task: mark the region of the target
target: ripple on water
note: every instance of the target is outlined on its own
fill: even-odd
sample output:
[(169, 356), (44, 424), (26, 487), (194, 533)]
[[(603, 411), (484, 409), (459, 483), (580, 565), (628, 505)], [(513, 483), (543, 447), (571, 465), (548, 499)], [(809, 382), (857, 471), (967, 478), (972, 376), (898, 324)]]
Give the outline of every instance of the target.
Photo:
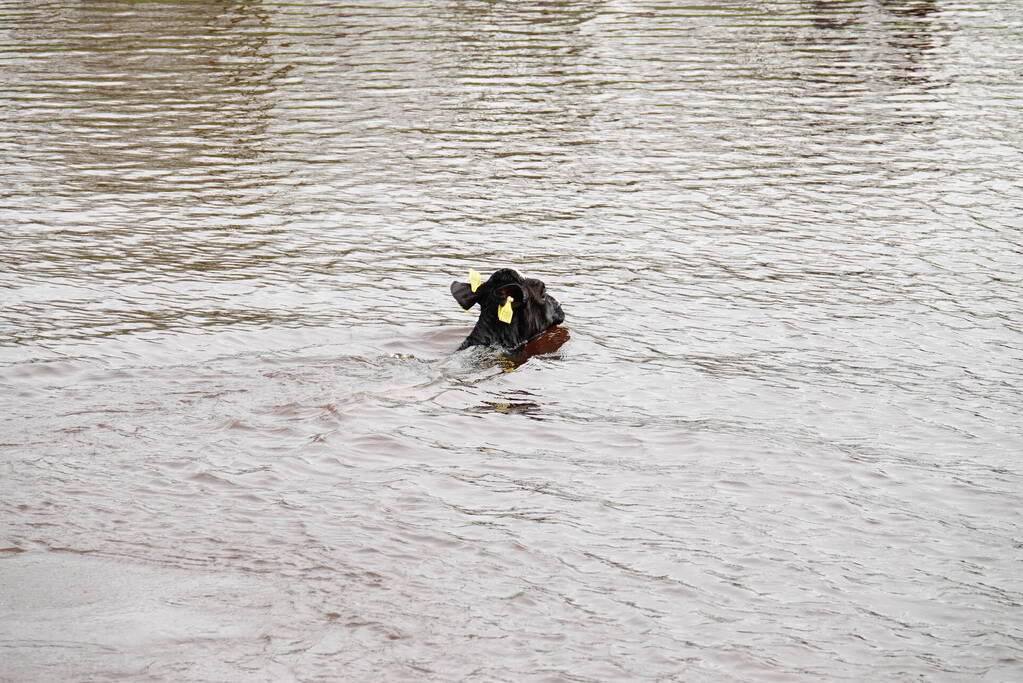
[[(11, 612), (0, 626), (0, 678), (154, 677), (223, 680), (258, 672), (267, 678), (532, 680), (1020, 678), (1020, 416), (1019, 214), (1023, 52), (1017, 3), (949, 0), (727, 3), (688, 8), (657, 2), (471, 2), (344, 7), (323, 3), (81, 3), (0, 0), (7, 40), (0, 48), (0, 155), (0, 469), (0, 601)], [(483, 272), (506, 264), (543, 279), (566, 308), (568, 329), (522, 365), (483, 352), (452, 354), (473, 322), (451, 299), (447, 285), (471, 266)]]

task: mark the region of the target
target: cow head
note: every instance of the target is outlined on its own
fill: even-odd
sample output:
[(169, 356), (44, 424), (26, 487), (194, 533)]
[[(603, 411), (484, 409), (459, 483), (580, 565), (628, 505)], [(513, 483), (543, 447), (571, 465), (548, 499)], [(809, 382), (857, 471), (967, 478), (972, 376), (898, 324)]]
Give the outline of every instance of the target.
[(479, 317), (474, 328), (458, 350), (479, 345), (498, 345), (510, 351), (516, 351), (522, 348), (530, 339), (563, 322), (564, 314), (560, 305), (555, 298), (547, 294), (544, 283), (536, 279), (523, 278), (514, 270), (505, 268), (495, 271), (486, 282), (482, 282), (475, 271), (470, 271), (470, 283), (454, 281), (451, 286), (452, 295), (463, 308), (467, 310), (477, 304), (480, 308)]

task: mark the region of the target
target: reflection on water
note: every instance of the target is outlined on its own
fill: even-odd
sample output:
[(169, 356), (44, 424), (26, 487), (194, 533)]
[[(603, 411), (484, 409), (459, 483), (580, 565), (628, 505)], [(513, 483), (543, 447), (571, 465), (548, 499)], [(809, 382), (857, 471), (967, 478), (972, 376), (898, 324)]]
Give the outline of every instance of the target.
[[(484, 680), (1020, 679), (1023, 659), (1019, 565), (1021, 412), (1020, 273), (1023, 17), (1016, 0), (969, 5), (951, 0), (720, 2), (465, 1), (347, 6), (324, 2), (91, 2), (0, 0), (0, 239), (0, 606), (0, 678), (18, 680), (98, 678)], [(563, 303), (568, 319), (513, 359), (484, 349), (453, 353), (474, 321), (451, 302), (447, 284), (470, 266), (487, 272), (505, 265), (542, 278)]]
[[(229, 203), (245, 200), (247, 187), (268, 181), (267, 169), (251, 167), (268, 145), (267, 129), (275, 84), (290, 68), (276, 68), (266, 49), (267, 15), (233, 3), (210, 2), (183, 8), (172, 4), (141, 4), (131, 11), (114, 11), (124, 3), (96, 3), (70, 7), (60, 22), (44, 21), (50, 10), (44, 7), (24, 17), (10, 33), (15, 42), (33, 48), (24, 64), (28, 83), (16, 88), (24, 99), (52, 106), (12, 107), (22, 132), (39, 136), (46, 143), (43, 154), (36, 148), (26, 166), (40, 165), (33, 189), (64, 195), (89, 192), (95, 200), (134, 205), (132, 194), (143, 193), (149, 205), (156, 194), (167, 193), (162, 200), (185, 202), (201, 193), (205, 201)], [(225, 171), (216, 187), (200, 181), (220, 169)], [(54, 23), (72, 28), (64, 34), (55, 34)]]
[[(817, 57), (826, 55), (836, 60), (846, 68), (835, 70), (857, 73), (860, 83), (875, 82), (889, 82), (893, 88), (917, 86), (921, 88), (945, 86), (940, 75), (929, 71), (928, 60), (938, 49), (938, 40), (929, 17), (937, 11), (933, 2), (907, 3), (903, 0), (893, 1), (882, 0), (878, 3), (866, 3), (838, 1), (817, 1), (812, 3), (814, 25), (822, 30), (810, 38), (809, 50), (816, 48)], [(854, 70), (850, 57), (862, 60)]]

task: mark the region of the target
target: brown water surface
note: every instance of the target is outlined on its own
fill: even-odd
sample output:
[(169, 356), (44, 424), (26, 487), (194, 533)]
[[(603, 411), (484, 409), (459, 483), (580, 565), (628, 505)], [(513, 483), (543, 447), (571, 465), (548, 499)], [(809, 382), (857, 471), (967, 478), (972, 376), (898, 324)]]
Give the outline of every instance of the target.
[[(1023, 679), (1023, 68), (1021, 0), (720, 1), (688, 6), (654, 1), (527, 0), (364, 2), (0, 0), (0, 680), (45, 680), (830, 681)], [(470, 266), (486, 273), (506, 265), (543, 280), (567, 311), (566, 327), (518, 367), (489, 352), (452, 353), (472, 325), (447, 290)]]

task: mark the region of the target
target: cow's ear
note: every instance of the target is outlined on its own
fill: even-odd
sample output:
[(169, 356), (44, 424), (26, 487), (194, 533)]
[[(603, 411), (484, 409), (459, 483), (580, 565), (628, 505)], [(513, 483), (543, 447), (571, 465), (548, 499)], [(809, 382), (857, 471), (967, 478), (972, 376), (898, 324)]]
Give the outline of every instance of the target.
[(526, 303), (526, 299), (531, 293), (525, 288), (517, 284), (509, 284), (500, 288), (498, 295), (499, 303), (504, 303), (507, 297), (511, 296), (513, 300), (513, 304), (517, 309)]
[(535, 279), (524, 279), (522, 288), (526, 296), (542, 304), (546, 299), (546, 289), (545, 285), (542, 281)]
[(458, 303), (463, 309), (468, 310), (479, 301), (479, 294), (473, 292), (470, 284), (454, 281), (451, 285), (450, 289), (453, 296)]

